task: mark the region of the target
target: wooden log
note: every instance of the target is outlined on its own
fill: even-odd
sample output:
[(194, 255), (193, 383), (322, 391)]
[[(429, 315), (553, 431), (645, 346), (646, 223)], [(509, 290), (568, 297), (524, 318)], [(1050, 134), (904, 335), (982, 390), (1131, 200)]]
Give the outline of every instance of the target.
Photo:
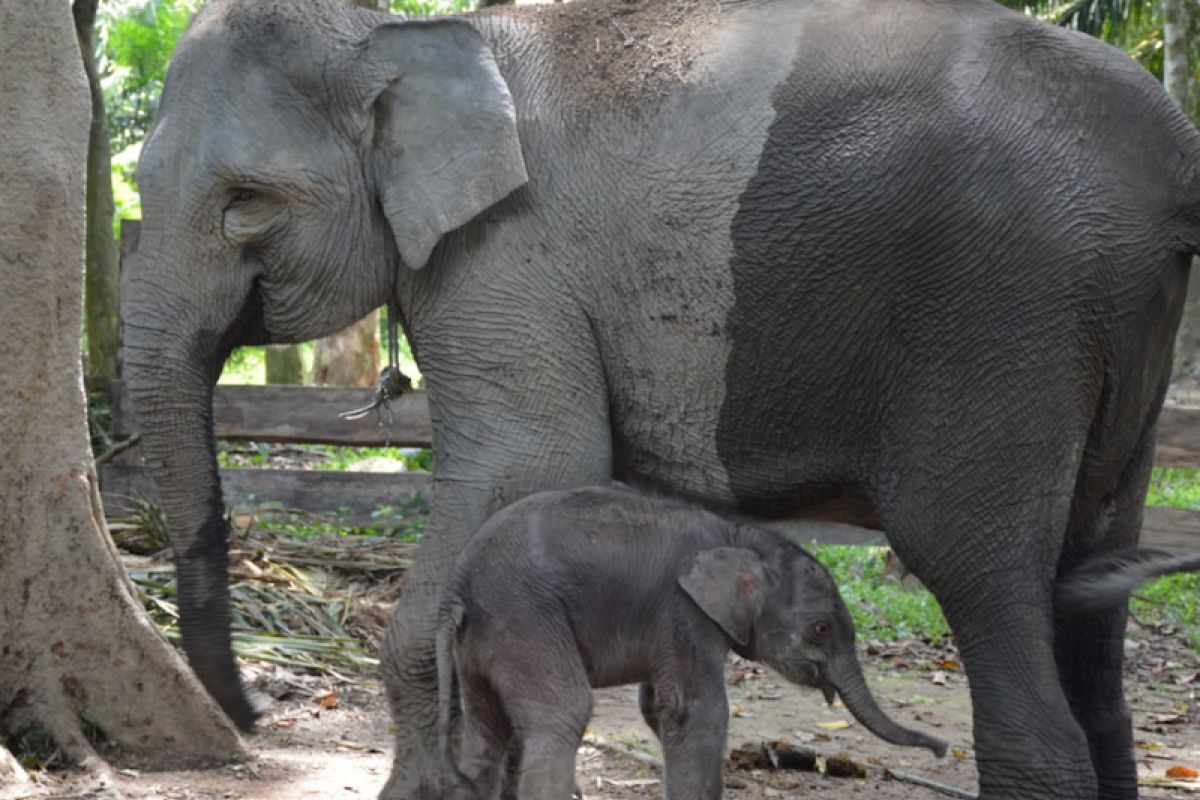
[[(420, 496), (429, 501), (433, 477), (427, 473), (360, 473), (246, 468), (220, 470), (226, 505), (241, 510), (261, 507), (274, 503), (287, 508), (334, 517), (348, 525), (361, 525), (380, 520), (379, 509), (401, 506)], [(1200, 511), (1153, 507), (1146, 507), (1142, 544), (1177, 552), (1200, 552)], [(157, 501), (158, 496), (148, 471), (143, 467), (109, 462), (99, 468), (105, 507), (109, 515), (118, 515), (129, 508), (128, 498), (136, 494)], [(789, 532), (806, 542), (859, 545), (887, 544), (882, 531), (825, 520), (788, 520), (766, 523), (767, 527)]]
[[(353, 422), (337, 417), (340, 412), (369, 404), (374, 394), (372, 389), (345, 387), (284, 386), (217, 386), (214, 399), (216, 434), (219, 439), (288, 443), (318, 443), (339, 445), (431, 447), (432, 431), (425, 392), (419, 390), (391, 403), (394, 422), (390, 427), (381, 427), (374, 413)], [(1200, 468), (1200, 407), (1166, 406), (1159, 420), (1156, 466)], [(137, 431), (123, 381), (114, 383), (114, 438), (124, 438)], [(846, 514), (845, 521), (870, 524), (867, 518)], [(848, 511), (854, 503), (839, 497), (829, 505), (845, 502)]]
[(1146, 506), (1144, 513), (1141, 543), (1145, 546), (1176, 552), (1193, 552), (1200, 551), (1200, 511), (1152, 506)]
[[(279, 386), (249, 386), (221, 385), (214, 392), (215, 433), (218, 439), (278, 443), (304, 443), (361, 446), (431, 447), (432, 431), (425, 392), (417, 390), (389, 403), (394, 424), (383, 428), (374, 412), (356, 420), (344, 420), (338, 413), (368, 405), (374, 398), (374, 389), (351, 387)], [(139, 429), (123, 382), (115, 382), (113, 435), (117, 438), (127, 437)]]
[(1156, 466), (1182, 467), (1200, 469), (1200, 407), (1176, 406), (1165, 406), (1160, 416), (1157, 433), (1157, 448), (1155, 458)]
[[(273, 505), (330, 517), (348, 526), (385, 523), (392, 515), (380, 511), (403, 506), (418, 498), (429, 499), (432, 487), (432, 476), (427, 473), (353, 473), (349, 472), (236, 468), (219, 470), (226, 507), (242, 511)], [(148, 470), (143, 467), (108, 462), (99, 468), (104, 507), (108, 516), (117, 516), (130, 510), (129, 497), (140, 496), (159, 503), (160, 498)]]

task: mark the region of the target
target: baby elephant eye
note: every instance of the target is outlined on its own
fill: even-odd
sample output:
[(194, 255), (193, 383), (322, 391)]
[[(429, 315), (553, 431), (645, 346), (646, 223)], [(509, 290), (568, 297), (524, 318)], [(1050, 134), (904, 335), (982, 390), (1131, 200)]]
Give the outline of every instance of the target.
[(825, 639), (831, 634), (831, 625), (826, 621), (820, 620), (810, 624), (809, 629), (810, 633), (815, 637), (819, 639)]
[(252, 200), (256, 197), (256, 193), (254, 190), (247, 188), (242, 188), (237, 190), (234, 197), (234, 202), (247, 202)]

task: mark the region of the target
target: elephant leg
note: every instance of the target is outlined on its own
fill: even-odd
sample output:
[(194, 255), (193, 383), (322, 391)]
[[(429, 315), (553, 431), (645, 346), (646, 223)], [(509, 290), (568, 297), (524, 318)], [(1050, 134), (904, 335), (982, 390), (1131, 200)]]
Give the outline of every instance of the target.
[[(548, 623), (539, 631), (538, 641), (520, 646), (530, 655), (529, 663), (518, 659), (507, 665), (495, 679), (503, 704), (511, 719), (520, 754), (517, 795), (522, 800), (569, 800), (576, 791), (575, 778), (576, 755), (592, 711), (592, 696), (585, 668), (568, 625), (564, 621), (560, 624)], [(541, 680), (530, 680), (540, 667), (545, 677)]]
[(1014, 453), (1000, 444), (973, 440), (971, 454), (938, 463), (937, 453), (963, 453), (935, 442), (904, 454), (924, 461), (899, 465), (893, 474), (903, 477), (892, 495), (880, 494), (879, 512), (888, 536), (901, 559), (935, 594), (954, 632), (970, 682), (977, 758), (980, 772), (980, 800), (1095, 800), (1097, 788), (1085, 734), (1072, 713), (1061, 685), (1054, 650), (1053, 588), (1059, 552), (1068, 522), (1074, 477), (1069, 455), (1040, 452)]
[(462, 740), (460, 760), (462, 775), (470, 785), (449, 796), (466, 800), (494, 800), (499, 794), (502, 777), (513, 736), (511, 724), (504, 711), (502, 702), (484, 677), (464, 674)]
[[(1123, 681), (1124, 642), (1128, 611), (1125, 607), (1090, 616), (1056, 616), (1055, 651), (1063, 687), (1075, 717), (1086, 734), (1098, 780), (1100, 800), (1136, 800), (1138, 795), (1136, 766), (1133, 756), (1132, 716), (1125, 701)], [(1154, 456), (1153, 433), (1147, 433), (1120, 479), (1117, 489), (1100, 508), (1091, 509), (1076, 530), (1073, 524), (1069, 541), (1098, 542), (1087, 555), (1134, 544), (1140, 535), (1143, 504)]]
[(436, 704), (437, 681), (434, 647), (440, 591), (464, 543), (492, 509), (491, 491), (445, 481), (435, 481), (430, 518), (418, 557), (406, 576), (403, 592), (381, 648), (383, 677), (390, 704), (396, 739), (392, 774), (381, 794), (381, 800), (433, 800), (442, 797), (443, 789), (436, 728), (437, 713)]
[[(607, 482), (611, 475), (611, 464), (603, 448), (582, 446), (576, 452), (583, 461), (570, 464), (528, 456), (524, 470), (508, 460), (500, 462), (501, 469), (489, 477), (453, 480), (439, 477), (435, 482), (430, 518), (418, 557), (406, 577), (404, 590), (381, 649), (382, 670), (395, 728), (395, 748), (392, 773), (380, 796), (381, 800), (439, 800), (442, 796), (442, 780), (436, 728), (436, 672), (434, 642), (440, 593), (464, 544), (489, 515), (505, 504), (534, 491)], [(499, 443), (504, 456), (521, 455), (520, 447), (506, 440)], [(603, 430), (603, 442), (609, 442), (605, 416), (598, 414), (594, 418)], [(537, 435), (522, 438), (521, 445), (543, 446)], [(573, 435), (579, 436), (584, 427), (577, 422)]]
[(652, 687), (644, 684), (639, 698), (644, 716), (653, 726), (661, 742), (665, 766), (664, 787), (666, 800), (720, 800), (723, 788), (724, 747), (726, 743), (729, 711), (724, 682), (724, 648), (713, 648), (721, 657), (686, 659), (674, 664), (660, 665)]

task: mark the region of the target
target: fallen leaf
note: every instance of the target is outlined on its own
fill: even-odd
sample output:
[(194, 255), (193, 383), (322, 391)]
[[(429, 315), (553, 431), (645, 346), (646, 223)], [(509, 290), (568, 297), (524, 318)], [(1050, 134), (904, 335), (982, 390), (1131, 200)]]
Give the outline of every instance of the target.
[(1188, 717), (1182, 714), (1174, 713), (1149, 713), (1146, 720), (1150, 723), (1160, 725), (1169, 725), (1184, 724), (1189, 721)]
[(329, 691), (317, 697), (317, 701), (322, 708), (329, 709), (338, 707), (340, 701), (335, 691)]
[(967, 758), (968, 754), (966, 750), (962, 748), (956, 747), (951, 748), (951, 753), (955, 759), (960, 760), (964, 760)]
[(1170, 768), (1166, 771), (1167, 778), (1192, 781), (1200, 781), (1200, 771), (1188, 767), (1176, 765)]
[(957, 670), (961, 669), (961, 663), (955, 660), (942, 660), (935, 663), (940, 670)]
[(948, 686), (948, 674), (944, 671), (939, 670), (933, 673), (931, 677), (931, 682), (936, 685), (944, 686)]
[(843, 720), (836, 720), (832, 721), (818, 723), (816, 726), (824, 730), (833, 731), (847, 729), (852, 726), (850, 722)]

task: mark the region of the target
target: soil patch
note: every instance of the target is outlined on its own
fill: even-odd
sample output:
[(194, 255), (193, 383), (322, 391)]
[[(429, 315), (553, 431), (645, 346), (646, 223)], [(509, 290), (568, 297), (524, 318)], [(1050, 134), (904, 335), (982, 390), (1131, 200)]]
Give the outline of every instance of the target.
[[(977, 791), (967, 683), (950, 648), (921, 645), (868, 643), (862, 655), (868, 680), (882, 707), (902, 723), (924, 728), (952, 743), (952, 755), (940, 760), (925, 751), (893, 747), (863, 730), (841, 706), (826, 707), (820, 693), (795, 687), (760, 666), (731, 658), (727, 678), (731, 707), (730, 746), (784, 741), (815, 750), (826, 759), (843, 754), (866, 769), (866, 778), (830, 778), (814, 772), (726, 768), (726, 797), (758, 800), (796, 795), (823, 799), (928, 800), (944, 796), (925, 788), (885, 779), (885, 768), (916, 774), (964, 790)], [(262, 665), (248, 665), (247, 672), (254, 688), (275, 700), (258, 733), (249, 739), (252, 760), (215, 770), (145, 773), (116, 771), (112, 782), (130, 800), (295, 800), (376, 797), (390, 771), (390, 722), (384, 698), (377, 684), (351, 684)], [(1135, 630), (1128, 645), (1128, 697), (1134, 712), (1143, 798), (1180, 800), (1200, 795), (1185, 786), (1152, 786), (1174, 765), (1200, 769), (1200, 716), (1193, 711), (1200, 682), (1200, 661), (1169, 631)], [(636, 686), (597, 691), (595, 716), (578, 760), (578, 782), (588, 800), (627, 800), (662, 797), (661, 771), (647, 763), (659, 755), (657, 744), (637, 713)], [(39, 776), (37, 790), (25, 790), (28, 796), (99, 797), (96, 778), (61, 773)]]

